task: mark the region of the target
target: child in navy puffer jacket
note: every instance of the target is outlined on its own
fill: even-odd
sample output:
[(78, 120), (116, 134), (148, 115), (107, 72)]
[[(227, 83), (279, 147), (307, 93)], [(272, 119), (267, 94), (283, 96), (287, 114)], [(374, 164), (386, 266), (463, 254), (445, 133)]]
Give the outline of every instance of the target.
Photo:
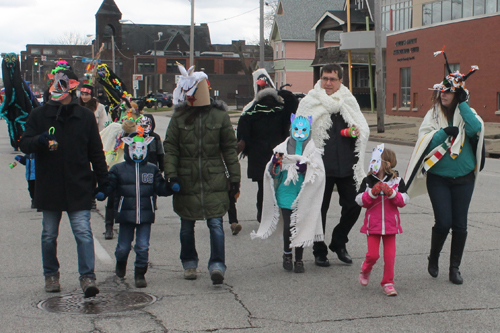
[(384, 275), (381, 283), (384, 293), (388, 296), (397, 296), (394, 286), (394, 269), (396, 249), (395, 235), (402, 232), (398, 208), (404, 207), (409, 201), (409, 197), (406, 193), (406, 187), (403, 180), (393, 168), (397, 165), (396, 154), (391, 149), (384, 149), (384, 143), (374, 148), (369, 168), (369, 173), (362, 183), (356, 199), (357, 204), (367, 209), (361, 232), (367, 234), (368, 251), (359, 276), (360, 283), (364, 286), (368, 285), (370, 273), (379, 256), (380, 238), (384, 245)]
[(135, 235), (136, 242), (134, 248), (136, 254), (135, 267), (135, 284), (137, 288), (147, 287), (147, 283), (144, 276), (147, 272), (149, 255), (149, 243), (151, 231), (151, 226), (155, 219), (155, 208), (157, 195), (164, 196), (172, 195), (173, 191), (167, 184), (156, 165), (147, 162), (147, 146), (154, 141), (154, 137), (145, 137), (142, 128), (138, 127), (137, 136), (133, 133), (128, 137), (122, 137), (121, 140), (126, 144), (124, 156), (125, 161), (114, 165), (109, 171), (109, 186), (105, 188), (98, 188), (96, 198), (101, 201), (108, 195), (115, 194), (114, 206), (116, 223), (120, 224), (117, 246), (115, 252), (116, 262), (116, 275), (121, 278), (125, 277), (128, 257), (131, 249), (131, 245)]
[(26, 179), (28, 183), (28, 189), (30, 194), (31, 200), (31, 208), (35, 208), (34, 197), (35, 199), (35, 155), (36, 154), (32, 153), (31, 154), (21, 155), (16, 155), (15, 160), (22, 164), (26, 166)]

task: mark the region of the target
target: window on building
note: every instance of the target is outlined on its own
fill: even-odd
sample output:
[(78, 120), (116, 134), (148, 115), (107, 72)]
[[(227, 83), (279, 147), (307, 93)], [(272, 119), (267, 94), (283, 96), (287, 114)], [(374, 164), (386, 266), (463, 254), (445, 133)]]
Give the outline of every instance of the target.
[(463, 0), (463, 16), (464, 18), (468, 17), (473, 16), (473, 0)]
[(401, 68), (400, 71), (401, 93), (401, 97), (400, 106), (403, 107), (410, 107), (410, 103), (411, 81), (411, 70), (410, 66), (405, 68)]
[(441, 14), (441, 7), (442, 3), (440, 2), (435, 2), (433, 3), (432, 4), (432, 23), (438, 23), (442, 21)]
[(422, 21), (422, 25), (427, 25), (432, 24), (432, 5), (431, 3), (427, 3), (423, 5)]
[(238, 72), (243, 70), (242, 66), (239, 60), (224, 60), (224, 74), (238, 74)]
[[(489, 14), (490, 13), (495, 13), (497, 10), (497, 5), (496, 0), (486, 0), (485, 9), (485, 13)], [(500, 11), (500, 8), (499, 9)]]
[(53, 49), (43, 49), (43, 54), (46, 55), (52, 55), (53, 53)]
[(139, 59), (138, 64), (138, 72), (141, 73), (153, 73), (154, 71), (154, 60), (152, 59)]
[(497, 110), (500, 110), (500, 92), (498, 92), (497, 95)]
[(68, 54), (68, 50), (60, 49), (59, 48), (56, 52), (57, 55), (66, 55)]
[(397, 93), (394, 93), (393, 96), (393, 108), (397, 108)]
[[(449, 64), (450, 69), (452, 73), (456, 71), (460, 72), (460, 64), (458, 63), (453, 63)], [(448, 72), (448, 70), (446, 66), (445, 64), (445, 76), (451, 74), (446, 72)]]
[(31, 54), (40, 54), (40, 49), (38, 48), (32, 48), (31, 50)]
[(462, 1), (452, 1), (452, 19), (457, 19), (462, 18)]
[(474, 0), (474, 12), (473, 16), (478, 15), (484, 14), (485, 10), (484, 6), (485, 4), (485, 0)]
[(446, 21), (451, 20), (451, 16), (452, 12), (451, 7), (451, 0), (445, 0), (443, 1), (442, 2), (442, 21)]
[(400, 1), (396, 3), (389, 4), (389, 1), (384, 0), (382, 4), (382, 29), (386, 31), (396, 31), (401, 30), (408, 29), (412, 27), (412, 1)]
[(356, 88), (368, 88), (369, 86), (369, 77), (368, 68), (366, 67), (355, 67), (357, 68), (353, 68), (352, 75), (353, 73), (353, 86)]
[(207, 74), (214, 74), (214, 60), (212, 59), (197, 59), (195, 68), (202, 69)]

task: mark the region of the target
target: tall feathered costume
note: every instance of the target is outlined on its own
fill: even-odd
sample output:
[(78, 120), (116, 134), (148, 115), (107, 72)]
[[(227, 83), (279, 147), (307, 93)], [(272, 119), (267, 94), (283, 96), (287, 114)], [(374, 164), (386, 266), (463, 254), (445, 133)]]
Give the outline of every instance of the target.
[(102, 64), (97, 66), (97, 81), (103, 86), (107, 96), (110, 103), (109, 108), (111, 115), (112, 121), (117, 121), (121, 119), (127, 109), (130, 109), (131, 107), (129, 99), (131, 96), (127, 91), (125, 84), (122, 81), (106, 64)]
[(5, 99), (1, 107), (0, 116), (7, 121), (8, 129), (12, 147), (17, 151), (19, 141), (25, 129), (25, 124), (32, 109), (40, 106), (36, 98), (26, 83), (21, 76), (19, 60), (17, 55), (13, 53), (8, 53), (4, 58), (2, 62), (2, 73), (5, 90)]

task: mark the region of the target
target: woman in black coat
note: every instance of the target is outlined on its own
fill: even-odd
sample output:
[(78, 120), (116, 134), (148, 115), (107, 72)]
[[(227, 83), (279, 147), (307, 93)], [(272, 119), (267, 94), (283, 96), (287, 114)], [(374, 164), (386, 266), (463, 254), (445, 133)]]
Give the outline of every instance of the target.
[(260, 223), (262, 211), (263, 189), (263, 178), (265, 167), (271, 157), (274, 148), (289, 136), (290, 112), (286, 112), (283, 108), (283, 98), (278, 95), (278, 91), (273, 88), (266, 88), (258, 92), (254, 103), (252, 107), (243, 113), (239, 120), (237, 132), (238, 140), (238, 154), (241, 150), (244, 155), (248, 156), (248, 162), (247, 177), (258, 183), (257, 204), (257, 219)]

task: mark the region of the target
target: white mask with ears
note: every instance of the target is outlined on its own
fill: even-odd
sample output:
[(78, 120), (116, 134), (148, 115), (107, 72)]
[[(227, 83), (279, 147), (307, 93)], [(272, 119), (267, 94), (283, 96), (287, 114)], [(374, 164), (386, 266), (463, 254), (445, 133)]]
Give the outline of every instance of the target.
[(145, 139), (142, 135), (138, 135), (132, 138), (127, 137), (122, 138), (122, 141), (129, 146), (128, 152), (130, 157), (133, 161), (138, 163), (143, 161), (147, 156), (147, 146), (153, 141), (154, 137), (147, 137)]

